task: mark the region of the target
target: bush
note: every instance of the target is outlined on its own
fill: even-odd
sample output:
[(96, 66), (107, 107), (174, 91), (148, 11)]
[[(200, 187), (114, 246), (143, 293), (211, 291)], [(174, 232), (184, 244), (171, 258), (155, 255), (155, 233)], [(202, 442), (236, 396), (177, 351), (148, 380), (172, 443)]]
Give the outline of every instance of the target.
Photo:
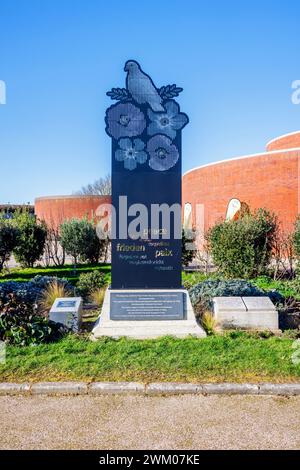
[(214, 263), (225, 277), (251, 278), (265, 273), (270, 262), (272, 254), (272, 250), (277, 230), (277, 220), (274, 214), (272, 214), (265, 210), (261, 209), (252, 214), (245, 214), (240, 218), (236, 220), (222, 222), (217, 224), (209, 230), (206, 237), (209, 244), (210, 250)]
[(41, 292), (41, 289), (33, 284), (32, 282), (23, 282), (9, 281), (7, 282), (0, 283), (0, 302), (7, 302), (10, 296), (10, 294), (14, 294), (18, 300), (18, 301), (23, 302), (34, 303), (37, 299)]
[(207, 280), (207, 275), (201, 272), (198, 271), (196, 272), (183, 273), (183, 284), (184, 288), (188, 290), (192, 288), (195, 285), (205, 280)]
[(48, 284), (46, 288), (42, 293), (38, 301), (39, 307), (44, 311), (49, 311), (57, 298), (72, 297), (72, 292), (64, 284), (59, 282), (58, 279), (54, 279), (51, 283)]
[(9, 259), (13, 250), (14, 250), (17, 244), (18, 232), (17, 228), (13, 226), (10, 220), (5, 219), (0, 216), (0, 271), (2, 270), (4, 265)]
[(200, 283), (191, 288), (189, 292), (192, 304), (196, 307), (200, 302), (206, 309), (211, 307), (211, 301), (213, 297), (227, 296), (241, 296), (245, 297), (254, 296), (269, 296), (273, 303), (277, 304), (283, 302), (283, 297), (276, 291), (266, 292), (250, 283), (244, 280), (208, 280)]
[(33, 267), (35, 262), (41, 258), (43, 254), (47, 233), (46, 225), (37, 221), (35, 217), (28, 212), (24, 211), (16, 215), (14, 222), (18, 229), (17, 245), (13, 251), (16, 259), (23, 267)]
[(61, 237), (60, 242), (66, 253), (72, 256), (76, 265), (79, 259), (93, 263), (98, 262), (103, 246), (103, 242), (99, 240), (93, 223), (85, 219), (80, 220), (76, 219), (72, 219), (64, 222), (60, 227), (60, 235)]
[(46, 289), (51, 283), (56, 282), (60, 287), (61, 285), (64, 289), (74, 293), (74, 287), (70, 284), (68, 280), (64, 278), (58, 278), (55, 276), (46, 276), (38, 275), (33, 278), (32, 278), (30, 282), (36, 287), (40, 289)]
[(300, 277), (298, 272), (296, 276), (293, 280), (289, 281), (287, 287), (293, 291), (294, 295), (298, 298), (300, 298)]
[(211, 312), (207, 311), (205, 311), (202, 316), (201, 318), (201, 322), (202, 326), (206, 332), (208, 336), (215, 334), (217, 325), (217, 323), (214, 317)]
[(62, 278), (59, 278), (47, 276), (41, 276), (39, 275), (34, 277), (31, 281), (27, 282), (20, 282), (12, 281), (0, 283), (0, 302), (7, 302), (10, 296), (10, 294), (14, 294), (17, 299), (21, 302), (30, 303), (35, 303), (41, 297), (42, 293), (48, 286), (50, 284), (55, 281), (65, 289), (73, 293), (74, 289), (72, 285), (68, 283), (68, 281)]
[(11, 344), (24, 346), (50, 342), (61, 338), (67, 331), (64, 326), (53, 322), (37, 314), (36, 307), (34, 304), (25, 302), (20, 302), (14, 294), (9, 294), (7, 301), (4, 303), (0, 303), (0, 338), (1, 340)]
[(90, 297), (91, 302), (98, 306), (99, 308), (102, 307), (104, 299), (105, 293), (105, 289), (103, 288), (98, 288), (95, 290), (91, 292)]
[(77, 290), (81, 296), (85, 299), (87, 299), (93, 292), (102, 287), (105, 285), (105, 278), (104, 274), (97, 271), (92, 271), (88, 273), (84, 273), (80, 274), (78, 283), (77, 284)]
[(267, 276), (261, 276), (251, 280), (254, 285), (261, 289), (265, 291), (276, 291), (282, 295), (286, 299), (290, 298), (294, 298), (300, 301), (300, 280), (297, 276), (294, 280), (275, 280)]
[(283, 331), (282, 336), (284, 338), (288, 338), (294, 340), (296, 340), (300, 338), (300, 330), (298, 329), (290, 329)]

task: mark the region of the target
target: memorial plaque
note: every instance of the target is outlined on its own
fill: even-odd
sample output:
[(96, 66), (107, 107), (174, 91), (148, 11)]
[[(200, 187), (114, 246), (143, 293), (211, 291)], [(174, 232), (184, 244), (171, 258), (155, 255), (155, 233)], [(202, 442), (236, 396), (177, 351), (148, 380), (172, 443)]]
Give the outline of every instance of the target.
[(214, 316), (217, 322), (218, 326), (224, 329), (242, 329), (265, 330), (269, 329), (273, 331), (278, 331), (278, 314), (275, 307), (269, 298), (270, 297), (232, 297), (217, 297), (213, 298), (214, 310)]
[(107, 109), (105, 121), (107, 134), (112, 138), (112, 204), (115, 214), (112, 218), (112, 289), (158, 288), (163, 289), (181, 288), (181, 150), (181, 131), (188, 122), (188, 116), (181, 112), (178, 104), (174, 98), (183, 90), (174, 84), (157, 88), (151, 79), (136, 61), (131, 60), (126, 62), (124, 70), (127, 74), (126, 88), (114, 88), (107, 94), (118, 102)]
[(269, 297), (265, 296), (257, 297), (258, 296), (254, 297), (243, 297), (243, 300), (248, 311), (275, 311), (276, 309)]
[(49, 315), (49, 319), (57, 323), (61, 323), (71, 330), (76, 332), (79, 330), (82, 318), (82, 306), (83, 302), (81, 297), (73, 297), (71, 298), (57, 298), (54, 302), (50, 310)]
[(137, 321), (158, 320), (184, 320), (185, 316), (184, 297), (184, 293), (178, 292), (171, 293), (169, 292), (160, 292), (114, 293), (112, 292), (110, 296), (110, 320), (133, 320)]
[(239, 312), (244, 312), (246, 311), (246, 307), (241, 297), (234, 296), (230, 296), (228, 297), (217, 297), (213, 299), (214, 305), (214, 307), (216, 311), (225, 312), (232, 312), (230, 311)]
[(76, 301), (59, 301), (57, 304), (57, 308), (74, 308), (76, 305)]

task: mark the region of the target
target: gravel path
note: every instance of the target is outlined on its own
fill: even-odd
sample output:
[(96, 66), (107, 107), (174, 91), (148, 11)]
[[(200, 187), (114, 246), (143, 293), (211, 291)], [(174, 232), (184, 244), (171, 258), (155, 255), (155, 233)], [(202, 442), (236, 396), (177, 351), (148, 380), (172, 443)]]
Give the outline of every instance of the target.
[(287, 398), (263, 396), (258, 397), (250, 396), (187, 396), (166, 397), (115, 396), (92, 397), (88, 396), (68, 397), (0, 397), (0, 449), (121, 449), (236, 449), (300, 449), (300, 397)]

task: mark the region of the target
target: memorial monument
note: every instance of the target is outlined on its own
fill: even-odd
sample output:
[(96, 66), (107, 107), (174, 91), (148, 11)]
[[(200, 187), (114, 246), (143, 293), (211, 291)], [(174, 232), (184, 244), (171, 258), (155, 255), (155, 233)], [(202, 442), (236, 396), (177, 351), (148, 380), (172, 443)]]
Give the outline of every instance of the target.
[(106, 94), (118, 102), (107, 109), (105, 120), (107, 134), (111, 137), (112, 147), (112, 206), (111, 210), (112, 270), (112, 279), (110, 288), (106, 292), (101, 314), (93, 330), (94, 339), (101, 336), (128, 336), (138, 338), (155, 337), (168, 334), (181, 337), (191, 334), (202, 337), (206, 335), (204, 330), (197, 324), (187, 291), (182, 288), (181, 277), (182, 266), (181, 261), (181, 180), (182, 166), (181, 143), (182, 130), (188, 123), (188, 116), (181, 112), (179, 105), (174, 99), (183, 90), (174, 84), (157, 88), (150, 77), (142, 69), (139, 63), (130, 59), (125, 65), (126, 79), (126, 88), (114, 88)]

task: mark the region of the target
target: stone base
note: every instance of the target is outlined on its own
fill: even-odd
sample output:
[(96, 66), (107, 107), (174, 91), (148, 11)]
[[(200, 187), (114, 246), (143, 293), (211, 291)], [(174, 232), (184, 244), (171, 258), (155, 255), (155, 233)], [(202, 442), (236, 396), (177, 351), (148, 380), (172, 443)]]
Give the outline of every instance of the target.
[(82, 319), (82, 315), (83, 301), (81, 297), (66, 297), (64, 298), (57, 298), (54, 302), (49, 313), (49, 318), (51, 321), (65, 325), (66, 327), (74, 332), (78, 332), (81, 325)]
[(145, 339), (156, 338), (169, 335), (174, 337), (183, 338), (192, 335), (196, 337), (202, 338), (206, 336), (205, 332), (202, 328), (196, 321), (192, 305), (187, 291), (182, 289), (164, 290), (147, 290), (147, 294), (156, 292), (163, 293), (169, 293), (180, 292), (184, 294), (185, 298), (184, 306), (185, 310), (185, 319), (181, 320), (110, 320), (110, 299), (111, 293), (133, 293), (138, 292), (133, 290), (115, 290), (107, 289), (104, 300), (101, 313), (93, 329), (91, 339), (95, 340), (104, 336), (116, 338), (122, 337), (126, 337), (138, 339)]
[(217, 297), (213, 298), (214, 312), (214, 317), (217, 322), (218, 329), (237, 329), (257, 331), (262, 331), (269, 330), (275, 333), (279, 333), (278, 314), (275, 307), (269, 298), (270, 297), (254, 297)]

